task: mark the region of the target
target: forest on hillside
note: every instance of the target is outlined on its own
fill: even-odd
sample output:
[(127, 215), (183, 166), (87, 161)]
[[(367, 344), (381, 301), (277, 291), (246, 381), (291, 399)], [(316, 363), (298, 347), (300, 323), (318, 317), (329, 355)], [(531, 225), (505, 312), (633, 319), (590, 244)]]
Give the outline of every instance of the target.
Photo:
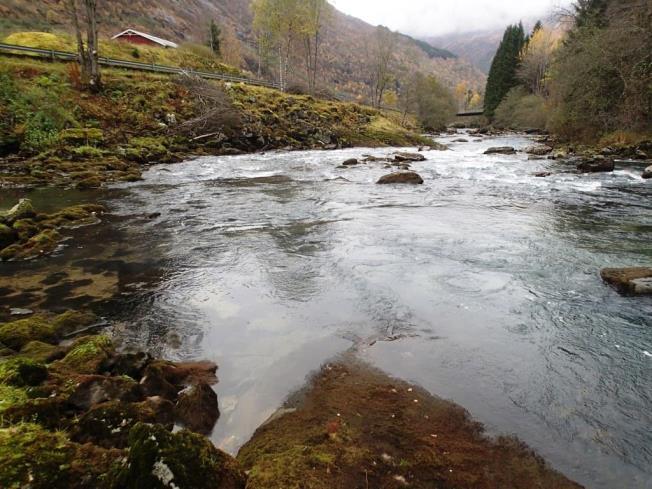
[(535, 128), (548, 130), (568, 140), (592, 141), (617, 132), (616, 138), (633, 139), (652, 132), (652, 6), (650, 0), (578, 0), (557, 27), (538, 25), (528, 35), (520, 24), (508, 27), (492, 65), (486, 89), (486, 114), (499, 126), (517, 129)]

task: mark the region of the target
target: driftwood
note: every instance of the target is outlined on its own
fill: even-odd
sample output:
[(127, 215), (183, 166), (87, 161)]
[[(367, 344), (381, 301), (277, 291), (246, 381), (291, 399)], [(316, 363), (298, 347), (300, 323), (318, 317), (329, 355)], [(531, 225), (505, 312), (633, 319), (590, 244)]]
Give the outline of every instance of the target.
[(192, 140), (199, 140), (224, 133), (228, 134), (234, 132), (241, 127), (241, 120), (240, 115), (233, 105), (231, 99), (221, 86), (217, 84), (192, 75), (184, 74), (175, 78), (175, 83), (184, 88), (194, 99), (197, 116), (178, 125), (173, 129), (178, 133), (193, 138)]

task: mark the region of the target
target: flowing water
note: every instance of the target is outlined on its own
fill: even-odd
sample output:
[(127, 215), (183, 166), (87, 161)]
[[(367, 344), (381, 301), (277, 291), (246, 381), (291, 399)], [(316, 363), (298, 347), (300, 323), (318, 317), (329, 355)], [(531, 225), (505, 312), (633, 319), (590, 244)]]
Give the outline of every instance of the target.
[[(331, 152), (283, 152), (231, 157), (206, 157), (176, 165), (152, 167), (142, 182), (120, 185), (105, 196), (127, 247), (138, 248), (161, 268), (155, 285), (133, 289), (111, 315), (126, 322), (120, 333), (127, 343), (156, 350), (172, 358), (207, 358), (219, 363), (221, 417), (212, 438), (217, 445), (234, 453), (311, 371), (340, 351), (351, 349), (388, 373), (418, 383), (431, 392), (461, 404), (492, 433), (516, 434), (565, 474), (590, 488), (652, 488), (652, 298), (623, 298), (601, 282), (598, 270), (608, 266), (652, 265), (652, 187), (640, 178), (641, 169), (621, 167), (613, 174), (581, 175), (560, 173), (547, 178), (533, 178), (535, 171), (571, 169), (557, 162), (527, 160), (526, 155), (484, 156), (488, 146), (527, 146), (533, 142), (519, 135), (451, 145), (451, 152), (424, 152), (429, 161), (412, 164), (425, 181), (423, 186), (381, 186), (373, 183), (388, 171), (377, 163), (346, 170), (336, 168), (343, 160), (369, 153), (379, 156), (393, 151), (354, 149)], [(458, 136), (439, 139), (449, 143)]]

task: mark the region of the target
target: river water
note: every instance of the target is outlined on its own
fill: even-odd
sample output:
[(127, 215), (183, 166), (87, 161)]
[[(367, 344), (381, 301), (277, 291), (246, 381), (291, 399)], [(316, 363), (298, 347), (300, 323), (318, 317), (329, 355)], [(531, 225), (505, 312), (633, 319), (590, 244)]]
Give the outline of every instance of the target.
[[(120, 333), (128, 344), (151, 349), (175, 359), (206, 358), (219, 364), (220, 419), (212, 440), (233, 453), (308, 375), (336, 353), (351, 349), (390, 374), (416, 382), (433, 393), (461, 404), (493, 434), (515, 434), (568, 476), (592, 488), (652, 488), (652, 298), (623, 298), (600, 282), (600, 267), (652, 265), (652, 186), (640, 178), (641, 169), (620, 166), (613, 174), (585, 175), (561, 174), (535, 179), (533, 172), (571, 169), (553, 161), (527, 161), (526, 155), (483, 156), (488, 146), (528, 146), (533, 142), (522, 136), (484, 138), (481, 142), (451, 143), (460, 135), (437, 139), (451, 145), (451, 151), (424, 152), (429, 161), (412, 164), (425, 181), (423, 186), (380, 186), (373, 183), (387, 171), (379, 163), (346, 170), (336, 168), (343, 160), (369, 153), (379, 156), (393, 151), (354, 149), (331, 152), (283, 152), (231, 157), (206, 157), (180, 164), (152, 167), (141, 182), (116, 186), (104, 196), (127, 246), (140, 247), (161, 269), (155, 285), (132, 289), (112, 315), (126, 322)], [(161, 215), (144, 221), (141, 216), (153, 213)]]

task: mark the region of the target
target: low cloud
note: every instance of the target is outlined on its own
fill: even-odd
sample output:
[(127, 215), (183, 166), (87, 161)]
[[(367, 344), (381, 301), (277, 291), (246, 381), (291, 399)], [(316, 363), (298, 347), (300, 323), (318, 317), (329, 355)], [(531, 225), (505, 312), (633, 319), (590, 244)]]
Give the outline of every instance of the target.
[(467, 32), (499, 28), (523, 19), (530, 20), (534, 18), (545, 17), (569, 6), (572, 0), (402, 0), (329, 0), (340, 10), (375, 25), (381, 24), (408, 34), (419, 36), (434, 36), (457, 32)]

